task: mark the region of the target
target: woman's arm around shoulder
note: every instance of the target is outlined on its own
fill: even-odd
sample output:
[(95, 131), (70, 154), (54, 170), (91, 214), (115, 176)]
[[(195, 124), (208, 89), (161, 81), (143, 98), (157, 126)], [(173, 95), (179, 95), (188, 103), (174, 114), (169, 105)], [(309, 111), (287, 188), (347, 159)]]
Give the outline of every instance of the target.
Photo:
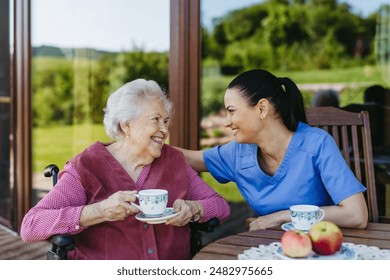
[(177, 147), (174, 147), (177, 149), (181, 151), (184, 155), (187, 162), (195, 171), (200, 172), (207, 172), (208, 170), (205, 164), (203, 156), (203, 151), (201, 150), (190, 150)]

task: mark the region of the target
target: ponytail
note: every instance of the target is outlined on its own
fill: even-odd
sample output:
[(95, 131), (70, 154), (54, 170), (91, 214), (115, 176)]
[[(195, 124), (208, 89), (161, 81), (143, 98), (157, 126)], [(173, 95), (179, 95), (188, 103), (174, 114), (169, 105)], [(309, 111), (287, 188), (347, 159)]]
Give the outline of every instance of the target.
[(283, 111), (279, 111), (282, 117), (284, 123), (290, 131), (296, 131), (298, 122), (302, 122), (307, 123), (307, 120), (302, 95), (296, 84), (290, 79), (286, 77), (279, 78), (282, 88), (285, 93), (287, 100), (287, 109), (283, 115)]

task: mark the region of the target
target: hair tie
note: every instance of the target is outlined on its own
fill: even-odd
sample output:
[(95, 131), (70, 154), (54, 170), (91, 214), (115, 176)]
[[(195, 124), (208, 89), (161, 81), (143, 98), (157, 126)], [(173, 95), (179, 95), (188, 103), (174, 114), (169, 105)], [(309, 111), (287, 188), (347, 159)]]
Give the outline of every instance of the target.
[(283, 82), (284, 78), (281, 77), (279, 78), (278, 79), (280, 83), (280, 87), (281, 86), (283, 92), (286, 93), (286, 88)]

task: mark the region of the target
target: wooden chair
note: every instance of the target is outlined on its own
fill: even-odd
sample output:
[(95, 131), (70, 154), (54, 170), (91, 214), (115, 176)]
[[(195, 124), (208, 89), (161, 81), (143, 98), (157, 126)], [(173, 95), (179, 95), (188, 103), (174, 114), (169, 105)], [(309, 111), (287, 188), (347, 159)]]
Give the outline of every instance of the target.
[(309, 125), (321, 128), (331, 134), (339, 148), (347, 164), (352, 170), (357, 178), (367, 189), (366, 197), (368, 208), (370, 222), (379, 222), (378, 208), (376, 192), (374, 166), (370, 128), (369, 115), (367, 111), (363, 111), (359, 113), (348, 112), (334, 107), (318, 107), (314, 108), (306, 109), (307, 120)]

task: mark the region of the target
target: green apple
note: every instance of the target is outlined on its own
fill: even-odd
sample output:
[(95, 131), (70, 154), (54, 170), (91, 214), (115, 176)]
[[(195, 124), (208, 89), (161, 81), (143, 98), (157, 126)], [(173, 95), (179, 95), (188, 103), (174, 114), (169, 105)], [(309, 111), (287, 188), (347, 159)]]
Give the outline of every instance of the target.
[(340, 248), (342, 244), (343, 238), (342, 232), (339, 227), (335, 224), (331, 222), (327, 221), (321, 221), (311, 227), (309, 231), (309, 235), (312, 241), (313, 251), (319, 255), (330, 255), (336, 253)]
[(310, 254), (312, 249), (312, 245), (310, 237), (305, 233), (303, 231), (295, 230), (291, 230), (284, 233), (281, 239), (281, 246), (284, 254), (289, 257), (295, 258), (299, 258), (306, 257)]

